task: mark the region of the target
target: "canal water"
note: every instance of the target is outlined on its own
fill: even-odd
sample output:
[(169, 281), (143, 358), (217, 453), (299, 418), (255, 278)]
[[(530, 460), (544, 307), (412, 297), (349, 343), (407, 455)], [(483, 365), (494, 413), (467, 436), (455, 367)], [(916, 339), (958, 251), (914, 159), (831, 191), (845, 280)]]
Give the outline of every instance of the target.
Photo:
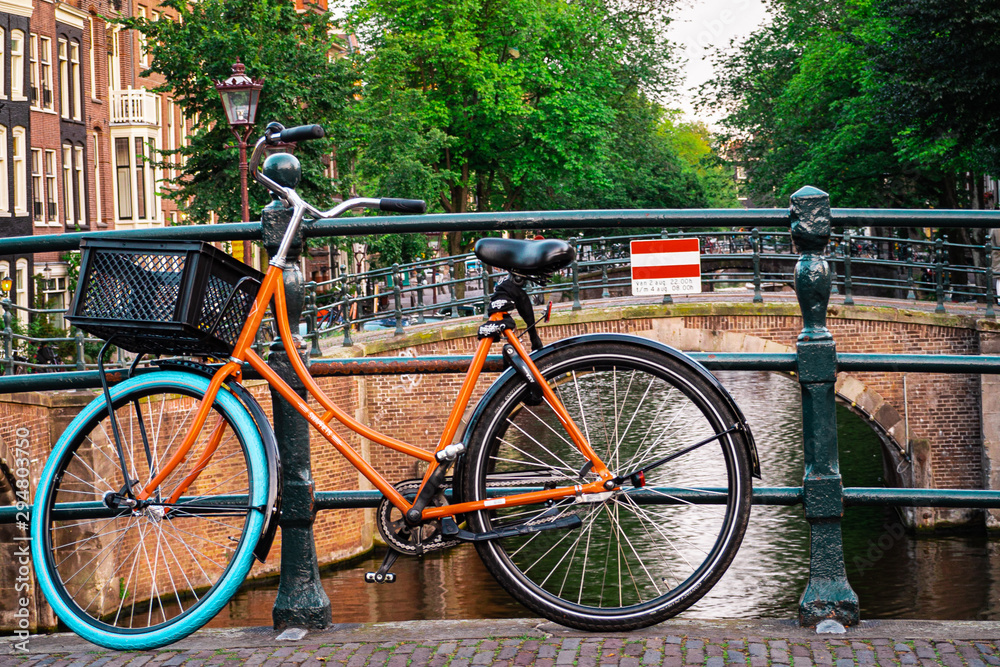
[[(894, 508), (848, 508), (843, 526), (848, 578), (860, 598), (862, 619), (907, 618), (967, 620), (1000, 620), (1000, 542), (987, 540), (983, 531), (954, 536), (916, 538), (906, 534)], [(395, 584), (365, 585), (364, 573), (378, 568), (381, 552), (358, 560), (350, 566), (324, 571), (323, 585), (332, 603), (334, 622), (349, 622), (522, 617), (530, 613), (508, 597), (485, 570), (471, 545), (466, 545), (421, 559), (400, 558), (392, 570), (398, 574)], [(794, 618), (808, 572), (808, 529), (800, 507), (755, 506), (742, 548), (726, 575), (707, 596), (680, 617), (685, 618)], [(788, 377), (771, 373), (724, 372), (717, 374), (744, 411), (757, 440), (763, 479), (754, 483), (764, 486), (798, 486), (802, 479), (801, 408), (798, 384)], [(838, 433), (844, 486), (882, 486), (880, 441), (862, 419), (838, 405)], [(270, 625), (277, 581), (247, 584), (210, 625), (214, 626)]]

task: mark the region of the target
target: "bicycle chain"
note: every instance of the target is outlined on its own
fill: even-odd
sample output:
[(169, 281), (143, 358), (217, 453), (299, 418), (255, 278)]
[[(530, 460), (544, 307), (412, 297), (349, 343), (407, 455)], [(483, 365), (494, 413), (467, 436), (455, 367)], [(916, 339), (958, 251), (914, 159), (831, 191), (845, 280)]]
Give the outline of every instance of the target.
[[(460, 540), (444, 539), (440, 520), (428, 521), (416, 527), (410, 527), (405, 521), (400, 511), (387, 498), (383, 498), (377, 510), (377, 525), (380, 533), (389, 547), (405, 555), (419, 556), (429, 552), (443, 549), (460, 544)], [(420, 488), (421, 480), (406, 480), (393, 486), (399, 493), (412, 499)], [(443, 492), (439, 490), (432, 499), (430, 506), (440, 507), (448, 504)]]

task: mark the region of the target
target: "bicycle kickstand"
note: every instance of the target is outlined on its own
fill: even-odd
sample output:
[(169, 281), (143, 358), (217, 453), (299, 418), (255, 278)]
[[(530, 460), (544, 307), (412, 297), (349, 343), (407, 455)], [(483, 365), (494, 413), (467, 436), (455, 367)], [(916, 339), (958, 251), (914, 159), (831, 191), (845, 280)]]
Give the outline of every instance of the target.
[(389, 571), (392, 566), (398, 558), (399, 553), (393, 549), (389, 548), (379, 569), (375, 572), (366, 572), (365, 577), (365, 583), (394, 583), (396, 579), (396, 574)]

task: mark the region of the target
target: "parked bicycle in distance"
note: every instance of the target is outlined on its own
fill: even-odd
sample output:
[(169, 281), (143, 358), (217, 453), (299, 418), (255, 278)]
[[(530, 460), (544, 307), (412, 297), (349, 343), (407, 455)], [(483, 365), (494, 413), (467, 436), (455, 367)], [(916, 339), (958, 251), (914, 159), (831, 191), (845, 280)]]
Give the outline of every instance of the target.
[[(323, 137), (320, 126), (289, 128), (273, 122), (256, 144), (249, 165), (254, 178), (292, 210), (289, 227), (263, 275), (205, 244), (184, 242), (85, 241), (71, 320), (76, 326), (138, 355), (210, 356), (223, 362), (218, 369), (185, 359), (161, 359), (158, 372), (135, 375), (103, 392), (76, 417), (56, 443), (39, 481), (33, 510), (32, 549), (39, 585), (59, 618), (81, 637), (113, 649), (147, 649), (171, 643), (202, 627), (231, 599), (256, 560), (266, 558), (277, 527), (280, 504), (278, 447), (264, 411), (241, 383), (244, 363), (254, 369), (384, 495), (375, 522), (389, 550), (380, 568), (365, 578), (373, 585), (393, 581), (392, 565), (399, 555), (417, 556), (472, 542), (486, 567), (506, 591), (533, 612), (570, 627), (595, 631), (624, 631), (656, 624), (690, 607), (720, 579), (739, 548), (750, 514), (751, 478), (760, 472), (752, 434), (733, 399), (706, 369), (679, 351), (639, 337), (613, 334), (582, 335), (543, 345), (537, 329), (551, 311), (536, 319), (525, 287), (572, 263), (574, 249), (562, 240), (481, 239), (475, 251), (480, 263), (508, 271), (490, 298), (488, 320), (479, 327), (476, 353), (433, 451), (361, 424), (326, 396), (297, 354), (288, 355), (296, 374), (320, 408), (313, 410), (251, 347), (270, 304), (285, 350), (299, 349), (288, 322), (283, 274), (289, 249), (304, 217), (331, 218), (361, 207), (414, 214), (425, 211), (423, 201), (357, 198), (320, 212), (295, 192), (301, 172), (295, 156), (275, 153), (260, 166), (265, 146)], [(389, 481), (329, 426), (333, 420), (370, 441), (409, 456), (426, 467), (421, 479)], [(460, 426), (487, 356), (499, 342), (506, 368)]]

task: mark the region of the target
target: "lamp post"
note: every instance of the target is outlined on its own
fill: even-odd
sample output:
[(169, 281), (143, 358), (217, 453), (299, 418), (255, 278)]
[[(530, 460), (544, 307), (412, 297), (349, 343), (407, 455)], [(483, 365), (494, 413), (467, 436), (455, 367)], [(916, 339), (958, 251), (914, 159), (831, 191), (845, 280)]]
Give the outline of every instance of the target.
[[(245, 75), (245, 67), (238, 58), (232, 69), (232, 75), (226, 80), (216, 82), (216, 88), (220, 95), (232, 133), (237, 138), (239, 149), (239, 161), (242, 213), (242, 222), (249, 222), (248, 184), (248, 168), (246, 152), (248, 138), (252, 130), (257, 109), (260, 91), (263, 85), (263, 80), (254, 80)], [(233, 254), (236, 259), (244, 261), (244, 241), (233, 241)]]

